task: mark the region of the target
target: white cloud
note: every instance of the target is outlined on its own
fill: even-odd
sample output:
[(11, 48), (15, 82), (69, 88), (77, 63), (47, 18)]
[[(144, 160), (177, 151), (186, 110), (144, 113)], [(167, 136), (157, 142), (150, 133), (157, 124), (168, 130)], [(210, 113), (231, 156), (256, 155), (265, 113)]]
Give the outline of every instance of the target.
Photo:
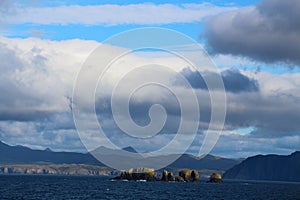
[[(53, 41), (30, 38), (31, 39), (16, 39), (0, 38), (1, 49), (0, 54), (1, 61), (0, 70), (0, 92), (5, 95), (0, 95), (0, 132), (1, 140), (23, 144), (33, 145), (50, 146), (55, 149), (73, 149), (72, 144), (79, 150), (80, 143), (76, 132), (73, 128), (68, 99), (72, 94), (73, 83), (82, 64), (88, 56), (100, 43), (93, 41), (76, 40), (60, 41)], [(268, 140), (271, 134), (274, 139), (284, 137), (299, 138), (299, 129), (300, 73), (278, 75), (262, 72), (240, 71), (247, 76), (255, 78), (259, 84), (259, 92), (228, 94), (228, 114), (229, 122), (226, 127), (226, 137), (239, 137), (237, 142), (243, 141), (242, 151), (250, 151), (251, 143), (243, 140), (244, 136), (239, 134), (232, 134), (236, 128), (252, 126), (268, 129), (263, 135), (258, 129), (253, 140), (257, 141), (261, 138)], [(115, 83), (114, 77), (122, 77), (124, 67), (137, 66), (146, 62), (175, 66), (179, 70), (181, 65), (187, 64), (175, 58), (171, 59), (165, 56), (155, 58), (148, 56), (141, 57), (141, 54), (130, 54), (124, 60), (120, 60), (114, 64), (119, 66), (116, 71), (110, 70), (109, 85)], [(158, 91), (154, 91), (150, 93), (144, 92), (139, 93), (141, 101), (148, 100), (150, 104), (158, 99), (172, 107), (170, 99)], [(56, 117), (48, 117), (45, 121), (37, 112), (48, 112), (55, 113)], [(108, 128), (113, 125), (112, 121), (105, 121)], [(122, 140), (123, 145), (130, 145), (130, 141)], [(30, 115), (37, 115), (36, 118), (27, 119)], [(278, 133), (270, 128), (278, 128)], [(207, 92), (203, 89), (199, 95)], [(269, 147), (276, 146), (276, 141)], [(204, 110), (210, 107), (205, 104)], [(26, 114), (20, 119), (21, 113)], [(183, 93), (187, 88), (181, 88)], [(136, 79), (143, 79), (142, 75)], [(288, 144), (291, 138), (284, 143)], [(176, 111), (172, 115), (176, 117)], [(171, 136), (165, 136), (167, 140)], [(239, 144), (235, 144), (237, 149)]]
[(177, 23), (188, 23), (201, 21), (209, 16), (236, 9), (235, 7), (221, 7), (213, 5), (209, 3), (195, 4), (184, 4), (180, 5), (166, 4), (161, 4), (157, 5), (150, 3), (146, 3), (144, 4), (139, 4), (119, 5), (113, 4), (90, 6), (82, 6), (74, 5), (70, 6), (48, 7), (34, 7), (20, 8), (16, 9), (16, 14), (3, 17), (3, 22), (10, 24), (21, 24), (25, 23), (44, 24), (60, 24), (64, 25), (69, 24), (98, 25), (138, 24), (145, 25)]
[(37, 118), (42, 118), (54, 112), (64, 112), (69, 110), (69, 102), (68, 98), (71, 97), (73, 82), (82, 63), (89, 53), (99, 43), (88, 41), (73, 40), (60, 42), (53, 42), (37, 39), (14, 39), (0, 38), (1, 50), (0, 56), (2, 61), (0, 68), (1, 72), (0, 77), (0, 90), (2, 94), (0, 98), (1, 100), (0, 107), (2, 120), (33, 120)]

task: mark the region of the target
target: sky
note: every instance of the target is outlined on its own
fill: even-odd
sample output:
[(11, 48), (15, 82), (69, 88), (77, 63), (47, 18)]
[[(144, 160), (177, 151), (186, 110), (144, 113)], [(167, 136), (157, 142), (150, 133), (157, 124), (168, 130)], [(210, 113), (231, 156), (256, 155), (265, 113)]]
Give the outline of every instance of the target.
[[(243, 0), (171, 1), (167, 0), (159, 1), (80, 1), (38, 1), (34, 0), (20, 1), (2, 0), (0, 6), (0, 140), (11, 145), (21, 145), (37, 149), (50, 148), (55, 151), (68, 151), (85, 152), (102, 143), (104, 136), (91, 136), (92, 148), (81, 140), (74, 119), (74, 92), (79, 76), (81, 92), (77, 100), (84, 106), (87, 102), (95, 107), (97, 118), (103, 129), (106, 137), (119, 147), (131, 146), (142, 152), (148, 152), (161, 148), (174, 139), (184, 112), (180, 108), (180, 104), (188, 105), (186, 109), (191, 116), (197, 106), (193, 105), (186, 96), (190, 91), (194, 91), (200, 103), (200, 116), (196, 121), (189, 119), (188, 123), (199, 123), (196, 136), (192, 138), (188, 130), (180, 140), (173, 144), (174, 152), (188, 141), (192, 141), (186, 153), (198, 154), (210, 124), (212, 113), (211, 94), (220, 92), (219, 88), (210, 89), (204, 80), (219, 75), (222, 79), (226, 97), (224, 125), (210, 154), (233, 158), (242, 158), (258, 154), (289, 154), (300, 149), (300, 20), (300, 2), (296, 0), (283, 1), (279, 0)], [(199, 73), (181, 59), (166, 52), (150, 50), (132, 53), (119, 59), (104, 79), (104, 87), (96, 88), (95, 101), (93, 105), (88, 93), (90, 80), (96, 75), (89, 71), (80, 79), (80, 72), (91, 54), (100, 46), (103, 60), (138, 45), (140, 37), (132, 38), (127, 42), (114, 42), (117, 34), (135, 29), (152, 28), (165, 28), (185, 36), (199, 44), (210, 57), (215, 68), (205, 68)], [(117, 114), (120, 123), (114, 121), (111, 91), (122, 78), (124, 79), (115, 98), (117, 105), (123, 105), (131, 88), (146, 80), (161, 80), (178, 92), (174, 95), (158, 85), (152, 85), (144, 91), (138, 90), (131, 96), (129, 106), (130, 115)], [(141, 126), (166, 120), (159, 132), (154, 138), (147, 140), (126, 135), (118, 127), (124, 119), (131, 118), (137, 124)], [(176, 73), (159, 68), (145, 68), (126, 78), (128, 71), (146, 63), (155, 63), (172, 66)], [(152, 120), (149, 110), (153, 104), (161, 104), (165, 109), (166, 119), (154, 112)], [(200, 55), (194, 52), (192, 43), (177, 47), (180, 53), (188, 49), (191, 57)], [(189, 82), (188, 88), (179, 79), (183, 77)], [(150, 42), (156, 35), (144, 35)], [(162, 37), (160, 42), (164, 44), (169, 37)], [(221, 107), (222, 101), (216, 101), (215, 107)], [(83, 127), (88, 127), (89, 121), (87, 117)], [(84, 116), (89, 116), (89, 109), (85, 109)], [(212, 133), (218, 132), (218, 128), (212, 128)]]

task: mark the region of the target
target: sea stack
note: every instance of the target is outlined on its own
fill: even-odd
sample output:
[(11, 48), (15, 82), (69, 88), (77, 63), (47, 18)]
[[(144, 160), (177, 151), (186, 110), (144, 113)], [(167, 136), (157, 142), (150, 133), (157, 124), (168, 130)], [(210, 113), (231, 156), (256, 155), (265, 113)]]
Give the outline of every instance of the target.
[(212, 173), (212, 176), (211, 174), (209, 182), (214, 183), (223, 183), (222, 177), (220, 173)]
[(175, 181), (174, 174), (171, 172), (166, 171), (168, 170), (163, 170), (162, 175), (161, 181), (167, 181), (165, 182), (171, 181)]
[(199, 174), (197, 170), (185, 169), (181, 170), (180, 169), (178, 176), (179, 174), (179, 177), (177, 178), (181, 177), (185, 182), (195, 182), (199, 181)]
[(120, 176), (114, 178), (114, 180), (132, 180), (136, 181), (141, 180), (151, 181), (155, 181), (155, 177), (154, 176), (155, 174), (154, 169), (150, 168), (137, 168), (133, 169), (134, 168), (124, 171), (121, 172)]

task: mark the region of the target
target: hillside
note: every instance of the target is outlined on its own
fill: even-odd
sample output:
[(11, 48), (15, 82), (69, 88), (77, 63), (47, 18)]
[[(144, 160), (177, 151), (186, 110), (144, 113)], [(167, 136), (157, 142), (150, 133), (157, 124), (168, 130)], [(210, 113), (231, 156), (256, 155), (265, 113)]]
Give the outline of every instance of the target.
[(239, 164), (230, 169), (224, 173), (223, 178), (228, 179), (233, 179), (256, 180), (280, 181), (293, 181), (300, 182), (300, 152), (296, 151), (290, 155), (285, 156), (281, 155), (259, 155), (248, 158)]

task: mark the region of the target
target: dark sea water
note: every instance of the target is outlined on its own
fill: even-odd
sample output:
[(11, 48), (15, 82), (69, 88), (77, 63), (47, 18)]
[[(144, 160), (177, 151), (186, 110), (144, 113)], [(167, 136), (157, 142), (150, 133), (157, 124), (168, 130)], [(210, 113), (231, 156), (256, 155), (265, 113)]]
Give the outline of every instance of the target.
[(293, 183), (265, 182), (244, 182), (226, 181), (222, 184), (210, 184), (203, 181), (199, 183), (188, 183), (144, 182), (134, 182), (110, 181), (108, 177), (69, 176), (17, 175), (0, 175), (0, 199), (89, 199), (300, 199), (300, 184)]

